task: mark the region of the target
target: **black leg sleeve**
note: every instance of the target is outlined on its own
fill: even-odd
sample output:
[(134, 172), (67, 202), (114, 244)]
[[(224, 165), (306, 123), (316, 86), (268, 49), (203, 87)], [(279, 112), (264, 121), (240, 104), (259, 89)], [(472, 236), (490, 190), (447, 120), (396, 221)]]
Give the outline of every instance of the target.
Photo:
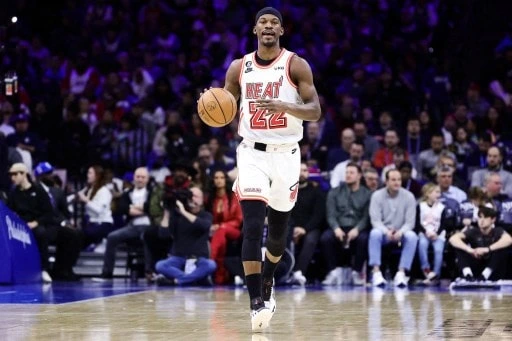
[(243, 231), (242, 254), (242, 261), (262, 261), (261, 248), (261, 244), (263, 236), (263, 231), (266, 213), (266, 205), (264, 202), (255, 200), (241, 200), (241, 205), (243, 216)]
[(266, 247), (270, 254), (276, 257), (280, 257), (284, 252), (286, 246), (288, 231), (288, 222), (291, 212), (292, 211), (284, 212), (277, 211), (269, 207), (268, 220), (269, 229), (267, 238)]

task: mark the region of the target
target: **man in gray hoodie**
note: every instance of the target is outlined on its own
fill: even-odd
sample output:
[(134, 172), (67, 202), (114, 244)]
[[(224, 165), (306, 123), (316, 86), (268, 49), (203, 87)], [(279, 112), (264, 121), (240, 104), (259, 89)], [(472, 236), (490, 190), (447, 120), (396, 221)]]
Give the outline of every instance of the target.
[(389, 170), (386, 174), (386, 186), (374, 192), (371, 198), (369, 211), (372, 228), (369, 239), (369, 265), (373, 267), (372, 282), (373, 286), (383, 286), (387, 283), (380, 270), (382, 246), (389, 243), (394, 243), (402, 247), (399, 268), (394, 278), (394, 286), (403, 287), (407, 286), (409, 278), (406, 275), (406, 271), (410, 270), (417, 247), (418, 237), (413, 230), (415, 224), (416, 214), (416, 202), (412, 193), (401, 187), (401, 173), (397, 170)]

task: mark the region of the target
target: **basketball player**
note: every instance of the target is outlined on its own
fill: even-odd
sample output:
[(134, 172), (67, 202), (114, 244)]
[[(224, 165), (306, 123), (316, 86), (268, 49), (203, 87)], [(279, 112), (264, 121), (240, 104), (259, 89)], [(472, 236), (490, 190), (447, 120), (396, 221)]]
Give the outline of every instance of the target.
[[(244, 138), (237, 150), (238, 176), (234, 184), (234, 190), (240, 200), (243, 213), (243, 229), (242, 259), (250, 300), (252, 331), (260, 331), (266, 328), (275, 310), (275, 300), (273, 292), (273, 278), (274, 272), (285, 250), (289, 215), (296, 201), (300, 171), (300, 151), (298, 143), (302, 138), (303, 131), (302, 120), (317, 121), (320, 117), (320, 105), (309, 64), (292, 52), (280, 47), (279, 39), (284, 33), (281, 13), (273, 7), (265, 7), (256, 14), (253, 32), (258, 37), (258, 49), (232, 62), (226, 73), (225, 89), (231, 92), (240, 103), (240, 113), (239, 134)], [(268, 230), (263, 270), (261, 268), (261, 243), (265, 219), (268, 211)]]

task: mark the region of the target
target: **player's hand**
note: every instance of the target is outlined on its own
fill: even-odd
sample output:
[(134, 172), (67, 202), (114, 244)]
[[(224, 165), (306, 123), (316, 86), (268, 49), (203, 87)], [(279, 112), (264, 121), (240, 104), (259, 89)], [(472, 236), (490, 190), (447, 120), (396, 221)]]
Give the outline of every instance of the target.
[(257, 99), (256, 102), (256, 109), (259, 110), (266, 110), (267, 114), (275, 114), (279, 113), (286, 112), (288, 108), (288, 104), (289, 103), (278, 100), (266, 99)]
[(334, 231), (335, 235), (338, 240), (343, 241), (345, 237), (345, 232), (339, 227), (337, 227)]
[(210, 89), (213, 89), (212, 88), (211, 86), (209, 89), (205, 88), (201, 91), (198, 98), (196, 102), (198, 103), (199, 102), (199, 98), (207, 91)]

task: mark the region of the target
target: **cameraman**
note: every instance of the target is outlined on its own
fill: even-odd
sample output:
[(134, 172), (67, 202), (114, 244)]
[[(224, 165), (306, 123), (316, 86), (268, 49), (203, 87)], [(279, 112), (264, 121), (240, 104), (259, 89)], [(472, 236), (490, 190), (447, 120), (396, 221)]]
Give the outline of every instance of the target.
[(209, 259), (209, 231), (213, 221), (212, 215), (203, 209), (203, 192), (198, 188), (194, 187), (190, 189), (192, 196), (187, 202), (183, 202), (179, 199), (176, 200), (176, 207), (172, 209), (165, 208), (164, 213), (159, 232), (162, 237), (171, 236), (173, 241), (170, 258), (157, 262), (156, 267), (157, 272), (165, 276), (164, 281), (157, 281), (161, 284), (166, 282), (166, 280), (171, 280), (173, 284), (185, 285), (204, 280), (214, 272), (216, 268), (216, 264), (213, 260)]

